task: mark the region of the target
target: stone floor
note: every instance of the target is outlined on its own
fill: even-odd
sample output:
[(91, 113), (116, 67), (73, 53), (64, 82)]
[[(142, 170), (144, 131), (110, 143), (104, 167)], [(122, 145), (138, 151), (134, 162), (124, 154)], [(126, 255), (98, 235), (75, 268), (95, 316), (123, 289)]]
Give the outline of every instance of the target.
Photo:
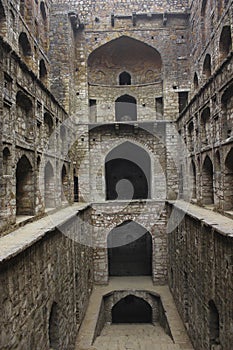
[(183, 347), (181, 348), (179, 344), (175, 344), (172, 340), (164, 331), (158, 324), (154, 326), (149, 324), (120, 324), (118, 325), (106, 325), (102, 331), (100, 336), (96, 338), (93, 347), (98, 350), (154, 350), (179, 350), (183, 349), (191, 350), (191, 347)]
[[(138, 277), (113, 277), (109, 279), (109, 284), (104, 286), (95, 286), (91, 296), (88, 308), (85, 317), (79, 330), (75, 350), (127, 350), (187, 350), (193, 350), (193, 349), (177, 310), (168, 286), (154, 286), (151, 278), (146, 276), (140, 276)], [(131, 325), (106, 325), (98, 338), (94, 339), (95, 331), (100, 309), (101, 302), (104, 295), (116, 290), (141, 290), (154, 292), (160, 295), (172, 335), (174, 341), (169, 337), (159, 325), (153, 326), (148, 324), (144, 325), (137, 324)]]

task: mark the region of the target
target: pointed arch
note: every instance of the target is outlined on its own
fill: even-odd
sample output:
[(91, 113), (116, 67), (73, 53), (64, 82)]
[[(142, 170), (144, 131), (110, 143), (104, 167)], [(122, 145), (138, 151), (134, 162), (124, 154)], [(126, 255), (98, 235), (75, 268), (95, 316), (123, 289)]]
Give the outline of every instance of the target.
[(220, 330), (219, 313), (217, 308), (213, 300), (211, 300), (208, 302), (209, 312), (209, 340), (211, 348), (212, 348), (212, 345), (218, 345), (220, 344), (220, 340), (219, 338), (220, 334)]
[(214, 202), (214, 195), (213, 176), (213, 165), (211, 160), (209, 156), (207, 155), (205, 158), (202, 169), (202, 192), (203, 204), (208, 204), (206, 205), (213, 204)]
[(122, 223), (111, 230), (107, 238), (108, 256), (109, 276), (129, 276), (152, 275), (152, 237), (149, 231), (144, 227), (133, 221), (129, 220)]
[(55, 206), (55, 199), (54, 195), (55, 191), (55, 182), (54, 171), (50, 161), (49, 160), (46, 164), (44, 171), (44, 193), (45, 207), (48, 208), (54, 208)]
[(119, 78), (119, 85), (131, 85), (131, 76), (128, 72), (124, 71), (125, 72), (120, 73)]
[(233, 208), (233, 148), (231, 148), (226, 157), (225, 163), (225, 167), (224, 178), (225, 176), (224, 183), (224, 206), (225, 210), (232, 210)]
[(222, 29), (220, 37), (219, 45), (220, 61), (227, 57), (227, 55), (231, 52), (232, 48), (232, 44), (231, 27), (229, 26), (224, 26)]
[(68, 183), (69, 180), (67, 170), (65, 164), (63, 164), (61, 174), (61, 185), (62, 183), (61, 190), (61, 199), (62, 201), (66, 201), (67, 203), (68, 199), (68, 192), (69, 194), (68, 186), (69, 188)]
[(127, 141), (112, 149), (105, 158), (105, 170), (106, 192), (106, 200), (127, 199), (146, 199), (151, 197), (151, 160), (149, 154), (141, 147), (131, 142)]
[(199, 82), (197, 73), (195, 71), (193, 82), (195, 91), (197, 89), (198, 89), (199, 86)]
[(137, 100), (132, 96), (126, 94), (117, 98), (115, 102), (115, 117), (116, 121), (136, 121), (137, 119)]
[(25, 56), (31, 56), (32, 54), (31, 45), (28, 38), (27, 34), (25, 32), (21, 32), (19, 36), (19, 47), (21, 54), (23, 54)]
[(205, 79), (207, 79), (211, 76), (212, 72), (212, 67), (211, 58), (210, 54), (206, 54), (203, 65), (203, 74)]
[(131, 294), (130, 294), (118, 301), (113, 307), (111, 311), (112, 315), (112, 323), (152, 323), (152, 308), (150, 304), (142, 298), (136, 296)]
[(197, 178), (196, 166), (194, 160), (192, 160), (191, 163), (191, 173), (192, 179), (191, 183), (192, 187), (192, 198), (195, 199), (197, 198), (197, 181), (196, 176)]
[(16, 167), (16, 215), (34, 215), (34, 192), (35, 194), (34, 188), (33, 173), (33, 169), (31, 164), (28, 158), (24, 154), (19, 160)]
[(55, 301), (52, 305), (49, 317), (49, 344), (51, 349), (56, 350), (60, 350), (59, 333), (60, 328), (59, 323), (59, 312), (58, 305)]

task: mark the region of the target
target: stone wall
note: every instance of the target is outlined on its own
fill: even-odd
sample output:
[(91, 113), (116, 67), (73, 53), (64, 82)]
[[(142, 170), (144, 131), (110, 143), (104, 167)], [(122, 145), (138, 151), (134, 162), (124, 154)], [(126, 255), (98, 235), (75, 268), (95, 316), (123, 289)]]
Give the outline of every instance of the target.
[(152, 239), (152, 278), (155, 284), (167, 284), (167, 245), (166, 222), (166, 213), (163, 202), (155, 202), (135, 201), (130, 204), (122, 202), (115, 203), (111, 202), (104, 204), (93, 204), (91, 214), (91, 223), (93, 227), (94, 264), (94, 281), (99, 284), (104, 284), (108, 283), (109, 275), (108, 262), (107, 239), (108, 235), (112, 229), (121, 224), (130, 220), (136, 222), (150, 232)]
[(81, 224), (86, 218), (86, 214), (82, 212), (58, 229), (48, 231), (44, 237), (21, 253), (7, 260), (0, 263), (0, 280), (1, 300), (0, 307), (1, 317), (0, 348), (4, 350), (17, 349), (21, 350), (42, 349), (73, 349), (78, 327), (84, 316), (92, 288), (93, 274), (92, 249), (82, 243), (81, 237), (89, 235), (87, 229)]
[[(232, 271), (233, 244), (231, 232), (232, 228), (231, 220), (226, 219), (222, 220), (220, 215), (214, 219), (208, 215), (208, 211), (200, 212), (197, 216), (190, 206), (187, 214), (181, 209), (171, 206), (170, 209), (173, 209), (173, 227), (178, 226), (169, 235), (168, 241), (169, 251), (169, 284), (174, 298), (180, 314), (185, 324), (195, 349), (202, 350), (210, 349), (211, 343), (217, 346), (220, 342), (223, 350), (230, 350), (232, 347), (233, 337), (232, 326), (233, 328), (232, 313), (233, 306), (232, 301), (233, 276)], [(211, 306), (213, 303), (217, 311), (218, 317), (214, 317)], [(214, 226), (210, 223), (217, 222)], [(221, 229), (225, 226), (225, 232)], [(200, 220), (201, 216), (205, 219)], [(216, 321), (219, 317), (219, 323)], [(215, 332), (212, 331), (215, 326)]]

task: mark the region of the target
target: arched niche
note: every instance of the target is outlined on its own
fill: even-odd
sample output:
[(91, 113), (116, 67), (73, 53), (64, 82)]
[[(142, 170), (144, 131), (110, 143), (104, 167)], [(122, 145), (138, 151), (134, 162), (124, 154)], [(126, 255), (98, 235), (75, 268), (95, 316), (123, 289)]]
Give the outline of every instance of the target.
[(112, 309), (112, 323), (152, 323), (152, 308), (149, 303), (142, 298), (133, 295), (129, 295), (123, 298), (114, 305)]
[(119, 78), (119, 85), (131, 85), (131, 76), (128, 72), (124, 71), (125, 72), (120, 73)]
[(115, 117), (116, 121), (136, 121), (137, 119), (137, 103), (136, 99), (132, 96), (126, 94), (126, 95), (121, 96), (115, 100)]
[[(162, 65), (162, 61), (160, 53), (154, 48), (136, 39), (127, 36), (123, 36), (107, 43), (94, 50), (89, 56), (88, 61), (88, 80), (90, 84), (119, 85), (119, 75), (123, 72), (130, 72), (134, 79), (134, 84), (148, 83), (152, 83), (161, 79)], [(146, 74), (149, 70), (151, 75)]]
[(220, 60), (222, 60), (227, 57), (227, 55), (231, 52), (232, 48), (232, 44), (231, 27), (229, 26), (224, 26), (222, 29), (220, 37), (219, 46)]
[(45, 207), (48, 208), (54, 208), (55, 206), (55, 199), (54, 195), (55, 191), (55, 183), (54, 170), (49, 160), (46, 164), (44, 171), (44, 195)]
[(19, 47), (21, 54), (23, 54), (25, 56), (31, 56), (32, 54), (31, 45), (28, 38), (27, 34), (25, 32), (21, 32), (19, 36)]
[(34, 195), (35, 191), (34, 190), (33, 171), (32, 166), (28, 158), (24, 154), (19, 160), (16, 167), (16, 215), (34, 215)]
[(108, 258), (109, 276), (133, 276), (152, 275), (152, 238), (150, 233), (142, 226), (133, 221), (127, 221), (111, 230), (107, 238), (108, 254)]
[(213, 165), (211, 160), (208, 155), (206, 157), (203, 164), (202, 171), (202, 192), (203, 204), (205, 204), (209, 205), (214, 203), (214, 195), (213, 176)]
[(225, 161), (225, 165), (224, 192), (224, 206), (225, 210), (232, 210), (233, 208), (233, 148), (231, 148), (231, 149), (228, 153)]
[(106, 200), (139, 199), (147, 199), (151, 197), (151, 160), (149, 154), (141, 147), (133, 143), (126, 141), (113, 149), (107, 156), (105, 160), (105, 171), (106, 193)]

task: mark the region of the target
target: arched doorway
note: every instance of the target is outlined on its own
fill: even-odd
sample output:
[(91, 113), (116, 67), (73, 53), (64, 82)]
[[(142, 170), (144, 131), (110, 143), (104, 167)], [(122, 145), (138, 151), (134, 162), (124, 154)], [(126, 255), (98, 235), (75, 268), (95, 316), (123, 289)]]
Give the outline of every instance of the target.
[(109, 233), (107, 241), (108, 252), (108, 256), (109, 276), (133, 276), (152, 275), (152, 239), (151, 235), (145, 228), (138, 224), (132, 221), (127, 221), (120, 225), (115, 228)]
[(54, 350), (58, 350), (60, 349), (59, 338), (59, 316), (58, 307), (57, 303), (54, 302), (51, 308), (51, 310), (49, 320), (49, 342), (50, 348)]
[(133, 295), (129, 295), (117, 302), (112, 309), (112, 323), (152, 323), (152, 309), (150, 305), (146, 301), (141, 298), (137, 297)]
[(138, 199), (146, 199), (151, 197), (151, 162), (148, 153), (142, 148), (132, 143), (127, 141), (113, 149), (107, 156), (105, 162), (106, 197), (107, 200)]
[(119, 85), (131, 85), (131, 75), (127, 72), (123, 71), (125, 72), (122, 72), (119, 76)]
[(225, 165), (225, 174), (224, 189), (225, 187), (224, 194), (224, 206), (225, 210), (232, 210), (233, 208), (233, 148), (231, 148), (226, 158)]
[(202, 190), (203, 204), (213, 204), (214, 202), (214, 196), (213, 177), (213, 167), (212, 162), (209, 157), (210, 156), (206, 156), (203, 166), (202, 173)]
[(26, 156), (22, 156), (18, 162), (17, 164), (16, 171), (16, 215), (33, 215), (34, 213), (34, 193), (33, 172), (32, 167), (30, 162)]
[(137, 119), (137, 102), (135, 98), (131, 96), (126, 94), (126, 95), (121, 96), (115, 100), (115, 117), (116, 121), (136, 121)]
[(44, 190), (45, 206), (47, 208), (54, 208), (55, 206), (55, 200), (54, 196), (55, 190), (54, 177), (54, 173), (53, 168), (50, 162), (47, 162), (46, 166), (45, 167), (44, 176), (45, 186)]

